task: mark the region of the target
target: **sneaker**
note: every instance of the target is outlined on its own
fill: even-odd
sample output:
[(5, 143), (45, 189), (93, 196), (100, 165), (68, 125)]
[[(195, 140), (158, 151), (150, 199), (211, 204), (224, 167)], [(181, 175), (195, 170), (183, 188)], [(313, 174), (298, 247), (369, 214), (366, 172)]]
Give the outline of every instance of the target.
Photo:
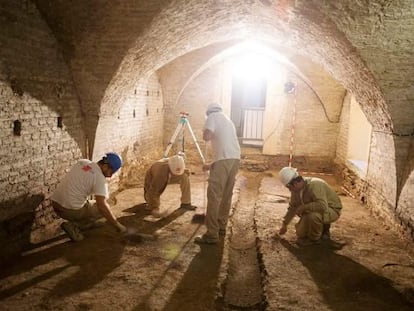
[(72, 241), (81, 241), (85, 238), (84, 237), (82, 233), (79, 228), (74, 224), (69, 222), (65, 222), (61, 224), (61, 227), (64, 232), (65, 231)]
[(194, 206), (190, 203), (181, 203), (180, 208), (186, 209), (189, 210), (195, 210), (196, 208), (196, 206)]
[(217, 244), (219, 239), (209, 238), (204, 235), (203, 235), (195, 238), (194, 242), (198, 244), (211, 244), (209, 245)]

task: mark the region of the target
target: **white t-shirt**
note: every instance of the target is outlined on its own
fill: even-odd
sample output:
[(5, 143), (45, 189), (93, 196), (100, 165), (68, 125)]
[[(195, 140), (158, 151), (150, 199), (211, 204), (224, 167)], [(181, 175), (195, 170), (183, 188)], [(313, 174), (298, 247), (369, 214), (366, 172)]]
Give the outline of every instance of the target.
[(65, 208), (74, 210), (82, 208), (87, 199), (90, 195), (98, 195), (108, 198), (109, 194), (108, 187), (105, 176), (103, 174), (98, 164), (87, 159), (82, 159), (72, 167), (72, 168), (60, 183), (52, 195), (51, 200), (55, 201)]
[(224, 113), (220, 112), (214, 112), (209, 114), (206, 121), (204, 126), (204, 130), (208, 129), (209, 130), (214, 133), (213, 139), (211, 140), (213, 152), (213, 162), (225, 159), (240, 159), (240, 147), (237, 136), (234, 124)]

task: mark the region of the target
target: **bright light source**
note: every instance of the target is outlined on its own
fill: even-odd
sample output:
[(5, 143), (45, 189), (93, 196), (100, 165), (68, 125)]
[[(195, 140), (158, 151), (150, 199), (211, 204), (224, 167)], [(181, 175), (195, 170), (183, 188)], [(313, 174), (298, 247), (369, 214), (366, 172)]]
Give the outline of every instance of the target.
[(238, 78), (245, 80), (254, 80), (261, 79), (268, 76), (270, 72), (269, 70), (270, 60), (255, 52), (246, 52), (239, 56), (234, 58), (232, 61), (232, 70), (233, 74)]
[(231, 61), (231, 69), (234, 76), (247, 81), (259, 80), (265, 78), (270, 78), (278, 80), (282, 79), (281, 69), (278, 63), (289, 62), (283, 56), (276, 53), (270, 49), (250, 41), (239, 45), (237, 48), (238, 52), (233, 57)]

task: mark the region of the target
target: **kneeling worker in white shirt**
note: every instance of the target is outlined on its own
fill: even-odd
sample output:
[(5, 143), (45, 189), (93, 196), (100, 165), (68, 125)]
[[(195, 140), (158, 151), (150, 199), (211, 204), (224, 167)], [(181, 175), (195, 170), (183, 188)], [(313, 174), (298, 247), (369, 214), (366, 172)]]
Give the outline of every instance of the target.
[[(111, 211), (107, 200), (109, 196), (109, 192), (106, 178), (110, 178), (117, 171), (122, 167), (122, 159), (117, 153), (109, 152), (101, 160), (96, 163), (86, 159), (79, 160), (72, 168), (57, 187), (51, 197), (53, 209), (58, 216), (68, 221), (61, 224), (61, 227), (73, 241), (79, 241), (84, 239), (81, 229), (90, 226), (98, 219), (103, 217), (121, 233), (125, 233), (128, 229), (118, 221)], [(87, 200), (90, 195), (95, 195), (95, 200)]]

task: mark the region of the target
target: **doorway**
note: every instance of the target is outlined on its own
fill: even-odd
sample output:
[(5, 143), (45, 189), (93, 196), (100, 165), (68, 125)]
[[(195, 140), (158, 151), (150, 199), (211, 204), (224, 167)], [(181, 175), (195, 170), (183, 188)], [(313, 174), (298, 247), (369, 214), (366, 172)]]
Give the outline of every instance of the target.
[(242, 77), (233, 76), (232, 81), (231, 112), (231, 119), (235, 124), (237, 135), (241, 143), (241, 144), (261, 147), (263, 144), (263, 118), (265, 109), (267, 85), (265, 77), (250, 79)]

